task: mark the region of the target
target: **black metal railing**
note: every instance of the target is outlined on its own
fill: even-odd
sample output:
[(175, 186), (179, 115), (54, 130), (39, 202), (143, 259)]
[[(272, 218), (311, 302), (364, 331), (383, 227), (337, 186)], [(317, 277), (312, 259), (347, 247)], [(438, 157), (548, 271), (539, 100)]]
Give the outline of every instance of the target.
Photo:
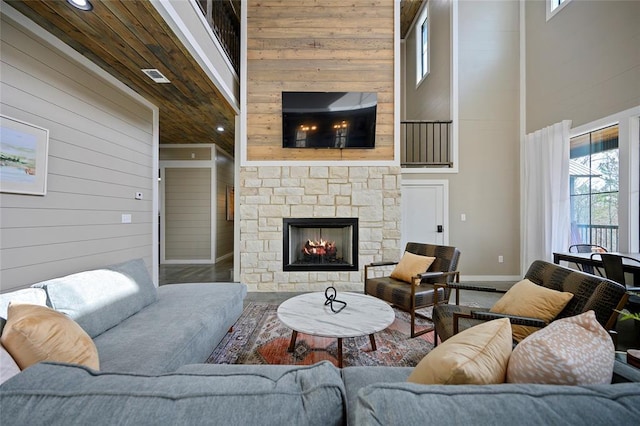
[(198, 0), (198, 4), (210, 27), (217, 38), (224, 52), (230, 61), (236, 73), (239, 73), (240, 66), (240, 26), (239, 11), (231, 0)]
[(451, 150), (451, 146), (452, 132), (451, 131), (452, 121), (412, 120), (401, 121), (401, 167), (445, 167), (449, 168), (453, 166)]
[(595, 244), (606, 248), (608, 251), (617, 252), (618, 250), (619, 225), (601, 225), (579, 224), (574, 225), (577, 229), (579, 234), (578, 239), (585, 244)]

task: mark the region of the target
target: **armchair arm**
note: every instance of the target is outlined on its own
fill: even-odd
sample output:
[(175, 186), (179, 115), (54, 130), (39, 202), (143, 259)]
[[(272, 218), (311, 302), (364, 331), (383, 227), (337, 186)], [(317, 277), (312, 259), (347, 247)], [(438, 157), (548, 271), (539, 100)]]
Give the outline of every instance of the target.
[(488, 320), (503, 318), (508, 318), (512, 324), (517, 325), (540, 327), (540, 328), (544, 327), (549, 324), (543, 320), (537, 318), (517, 316), (513, 315), (496, 313), (490, 312), (485, 312), (471, 311), (471, 317), (475, 319)]
[(373, 262), (367, 265), (369, 267), (373, 267), (386, 266), (395, 265), (399, 263), (400, 262), (394, 261), (387, 261), (383, 262)]
[(454, 283), (450, 283), (449, 286), (454, 289), (479, 291), (490, 292), (505, 293), (508, 291), (507, 290), (484, 286), (477, 286), (465, 284)]
[(368, 278), (368, 272), (369, 268), (372, 268), (384, 266), (389, 266), (398, 264), (400, 262), (385, 261), (381, 261), (383, 262), (373, 262), (364, 266), (364, 279), (366, 284), (366, 282)]
[(473, 311), (469, 314), (457, 312), (453, 312), (453, 333), (456, 334), (459, 332), (459, 318), (465, 318), (483, 320), (489, 320), (503, 318), (509, 318), (511, 324), (538, 327), (542, 328), (548, 324), (544, 321), (536, 318), (525, 317), (503, 314), (481, 311)]
[(453, 272), (443, 273), (443, 275), (451, 275), (455, 274), (456, 278), (455, 282), (449, 283), (438, 283), (434, 284), (434, 289), (437, 297), (437, 292), (438, 288), (443, 287), (447, 287), (455, 290), (455, 304), (459, 305), (460, 290), (465, 290), (482, 291), (489, 292), (506, 293), (507, 290), (493, 288), (493, 287), (480, 286), (476, 286), (465, 284), (459, 284), (459, 271), (455, 271)]

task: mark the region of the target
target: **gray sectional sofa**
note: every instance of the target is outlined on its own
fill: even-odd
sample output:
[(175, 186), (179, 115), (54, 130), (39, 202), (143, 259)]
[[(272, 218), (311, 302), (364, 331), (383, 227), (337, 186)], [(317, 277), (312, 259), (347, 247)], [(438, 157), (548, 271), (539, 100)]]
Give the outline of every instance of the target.
[(299, 425), (419, 425), (428, 424), (451, 425), (637, 425), (640, 418), (640, 382), (590, 386), (520, 385), (448, 385), (428, 386), (405, 382), (413, 368), (391, 367), (348, 367), (340, 369), (325, 361), (311, 366), (270, 366), (193, 364), (181, 367), (176, 372), (154, 375), (97, 372), (76, 365), (43, 363), (30, 367), (0, 387), (0, 405), (2, 420), (14, 425)]
[(75, 320), (92, 338), (98, 350), (101, 371), (154, 374), (174, 371), (184, 364), (204, 362), (242, 313), (243, 300), (246, 295), (246, 285), (238, 283), (204, 283), (174, 284), (155, 287), (143, 261), (139, 259), (99, 269), (85, 271), (35, 284), (28, 289), (0, 295), (0, 317), (6, 314), (6, 308), (10, 300), (19, 300), (32, 303), (45, 303)]
[(635, 425), (640, 417), (640, 374), (616, 360), (612, 382), (628, 381), (632, 382), (593, 386), (509, 385), (427, 386), (405, 382), (413, 368), (391, 367), (348, 367), (340, 369), (325, 361), (311, 366), (241, 365), (202, 364), (241, 313), (246, 287), (238, 283), (182, 284), (154, 287), (142, 261), (138, 260), (39, 283), (18, 294), (0, 294), (0, 315), (11, 297), (48, 305), (71, 316), (92, 336), (99, 353), (101, 368), (99, 372), (78, 365), (44, 362), (29, 367), (0, 386), (0, 424), (15, 425), (306, 425), (418, 425), (427, 424), (558, 425), (579, 424), (602, 425)]

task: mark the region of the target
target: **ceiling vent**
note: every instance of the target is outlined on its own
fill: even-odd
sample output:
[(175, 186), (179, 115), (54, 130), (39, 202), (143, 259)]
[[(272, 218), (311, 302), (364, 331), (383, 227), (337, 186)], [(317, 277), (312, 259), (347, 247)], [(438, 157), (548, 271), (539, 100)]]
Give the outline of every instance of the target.
[(159, 83), (170, 83), (170, 80), (165, 77), (159, 70), (155, 69), (144, 69), (140, 70), (142, 71), (154, 81), (154, 82)]

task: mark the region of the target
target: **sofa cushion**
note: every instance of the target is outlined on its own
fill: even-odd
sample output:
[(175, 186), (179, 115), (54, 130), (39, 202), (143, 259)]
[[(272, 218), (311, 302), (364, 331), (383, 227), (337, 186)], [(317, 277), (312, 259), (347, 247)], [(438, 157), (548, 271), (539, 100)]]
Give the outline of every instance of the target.
[(509, 319), (503, 318), (486, 322), (463, 331), (455, 335), (439, 345), (427, 354), (417, 365), (407, 380), (411, 382), (425, 384), (480, 384), (503, 383), (505, 379), (508, 361), (512, 351), (512, 333)]
[(444, 385), (427, 386), (409, 383), (390, 383), (373, 385), (360, 389), (355, 416), (357, 425), (384, 425), (397, 424), (400, 418), (405, 425), (434, 424), (476, 425), (576, 425), (587, 424), (591, 426), (636, 425), (640, 414), (640, 383), (625, 383), (612, 385), (576, 386), (504, 384), (479, 386), (475, 385), (448, 386)]
[(539, 331), (530, 335), (514, 348), (507, 370), (507, 381), (515, 383), (534, 383), (576, 385), (603, 384), (610, 383), (613, 371), (615, 352), (613, 341), (607, 332), (598, 322), (592, 310), (579, 315), (557, 320)]
[(55, 309), (68, 315), (78, 323), (91, 337), (95, 337), (157, 300), (157, 292), (142, 258), (107, 267), (78, 273), (42, 282), (32, 287), (43, 288), (47, 293), (49, 305)]
[(22, 370), (41, 361), (53, 361), (82, 364), (95, 369), (99, 369), (99, 362), (98, 353), (92, 340), (80, 326), (67, 316), (48, 307), (44, 306), (15, 303), (9, 304), (7, 323), (0, 339), (2, 344)]
[(355, 425), (355, 409), (357, 405), (358, 392), (362, 388), (373, 384), (382, 383), (399, 383), (406, 382), (407, 378), (413, 372), (413, 367), (401, 367), (379, 366), (374, 367), (368, 366), (354, 366), (350, 367), (344, 367), (341, 371), (346, 393), (347, 401), (348, 425)]
[(200, 365), (177, 372), (158, 376), (96, 372), (79, 366), (45, 363), (31, 367), (6, 382), (0, 390), (3, 423), (38, 425), (99, 424), (158, 425), (270, 425), (344, 425), (345, 401), (344, 389), (339, 370), (326, 361), (312, 366), (288, 366), (270, 370), (269, 365), (256, 368), (228, 365)]
[[(548, 323), (552, 321), (563, 309), (572, 298), (574, 294), (567, 292), (563, 292), (544, 287), (536, 284), (525, 278), (511, 287), (493, 306), (489, 312), (541, 319)], [(527, 336), (532, 333), (539, 330), (539, 328), (527, 326), (513, 325), (512, 328), (514, 341), (519, 342)]]
[(238, 283), (184, 283), (159, 286), (158, 291), (158, 300), (94, 339), (100, 355), (101, 371), (138, 372), (148, 374), (158, 374), (173, 371), (185, 364), (205, 362), (242, 313), (243, 300), (246, 295), (246, 285)]

